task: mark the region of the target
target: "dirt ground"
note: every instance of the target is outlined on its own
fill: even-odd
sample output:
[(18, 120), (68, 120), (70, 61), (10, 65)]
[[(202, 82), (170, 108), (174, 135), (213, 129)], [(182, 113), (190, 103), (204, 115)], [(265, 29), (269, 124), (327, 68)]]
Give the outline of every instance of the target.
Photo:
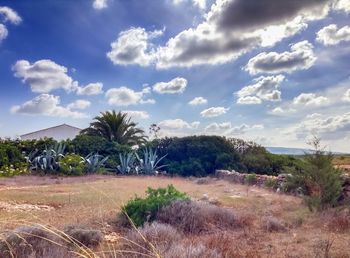
[[(251, 186), (233, 184), (222, 180), (208, 179), (204, 183), (194, 179), (136, 176), (112, 176), (93, 175), (81, 177), (48, 177), (26, 176), (0, 179), (0, 229), (11, 229), (23, 224), (36, 223), (47, 224), (60, 228), (68, 224), (87, 224), (96, 228), (102, 229), (106, 236), (106, 241), (115, 241), (112, 223), (121, 207), (127, 200), (137, 195), (142, 196), (148, 187), (164, 187), (172, 183), (179, 190), (187, 193), (194, 199), (205, 199), (217, 203), (221, 206), (230, 208), (237, 214), (251, 218), (253, 226), (248, 232), (237, 231), (235, 237), (239, 239), (248, 235), (252, 240), (257, 242), (259, 251), (263, 257), (324, 257), (326, 243), (331, 243), (331, 257), (350, 257), (350, 232), (336, 232), (328, 227), (327, 214), (311, 213), (303, 203), (302, 199), (298, 197), (275, 193), (267, 189)], [(263, 230), (264, 218), (273, 217), (283, 222), (289, 230), (285, 232), (267, 232)]]

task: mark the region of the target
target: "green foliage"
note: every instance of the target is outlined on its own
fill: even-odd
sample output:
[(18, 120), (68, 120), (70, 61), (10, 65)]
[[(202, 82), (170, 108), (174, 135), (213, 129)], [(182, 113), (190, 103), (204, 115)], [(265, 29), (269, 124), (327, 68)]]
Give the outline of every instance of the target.
[(149, 188), (146, 192), (147, 196), (144, 198), (136, 197), (128, 201), (128, 203), (122, 207), (122, 211), (121, 215), (124, 220), (128, 216), (134, 224), (138, 227), (143, 225), (146, 221), (150, 222), (154, 220), (157, 213), (161, 208), (169, 204), (175, 200), (183, 200), (188, 199), (187, 195), (175, 189), (174, 185), (168, 185), (168, 188), (161, 188), (155, 189)]
[(216, 169), (232, 169), (241, 170), (239, 153), (235, 150), (232, 144), (228, 140), (223, 137), (215, 136), (189, 136), (191, 137), (176, 138), (178, 137), (171, 138), (157, 139), (153, 141), (153, 145), (158, 146), (159, 154), (161, 156), (168, 154), (163, 160), (162, 164), (167, 164), (167, 171), (171, 174), (178, 174), (184, 176), (189, 176), (193, 175), (200, 176), (205, 176), (214, 173)]
[(159, 158), (156, 149), (153, 150), (151, 147), (145, 147), (143, 150), (143, 155), (141, 159), (137, 153), (136, 152), (136, 156), (139, 162), (140, 168), (140, 172), (146, 174), (154, 174), (159, 170), (166, 166), (167, 165), (159, 165), (159, 163), (168, 155), (166, 154)]
[(256, 174), (250, 174), (246, 176), (245, 180), (248, 185), (253, 185), (257, 183), (257, 179)]
[(133, 171), (131, 170), (134, 169), (134, 165), (135, 159), (136, 158), (134, 153), (130, 152), (128, 153), (119, 153), (120, 165), (117, 166), (119, 173), (124, 174), (128, 174)]
[(272, 178), (268, 178), (264, 183), (264, 186), (268, 188), (275, 188), (277, 183), (277, 180)]
[(86, 169), (87, 173), (94, 173), (101, 172), (101, 171), (109, 157), (102, 157), (104, 156), (97, 154), (99, 153), (94, 154), (92, 153), (85, 157)]
[(298, 170), (294, 170), (291, 178), (289, 184), (298, 185), (305, 195), (306, 195), (305, 200), (311, 210), (317, 209), (318, 210), (335, 206), (342, 192), (342, 186), (341, 171), (333, 166), (332, 162), (333, 156), (331, 153), (326, 153), (321, 147), (319, 138), (314, 138), (310, 144), (314, 147), (314, 151), (305, 155), (304, 161), (305, 161), (303, 168)]
[(102, 112), (100, 116), (95, 117), (93, 122), (90, 123), (90, 127), (82, 130), (81, 134), (85, 135), (98, 136), (102, 137), (111, 142), (115, 142), (122, 145), (127, 145), (131, 146), (140, 144), (145, 143), (147, 137), (144, 135), (144, 131), (142, 129), (138, 128), (136, 123), (132, 122), (126, 113), (118, 112), (117, 114), (114, 110), (110, 111)]
[(60, 161), (60, 172), (64, 174), (65, 175), (83, 175), (85, 168), (85, 159), (80, 156), (76, 154), (66, 154)]
[(21, 164), (17, 164), (15, 168), (13, 165), (7, 165), (0, 168), (0, 177), (10, 177), (19, 175), (23, 175), (28, 173), (27, 166), (27, 164), (25, 163), (19, 163)]
[(12, 144), (11, 144), (7, 142), (6, 143), (0, 142), (0, 169), (3, 167), (8, 167), (12, 165), (15, 168), (19, 168), (25, 160), (22, 155), (18, 148)]

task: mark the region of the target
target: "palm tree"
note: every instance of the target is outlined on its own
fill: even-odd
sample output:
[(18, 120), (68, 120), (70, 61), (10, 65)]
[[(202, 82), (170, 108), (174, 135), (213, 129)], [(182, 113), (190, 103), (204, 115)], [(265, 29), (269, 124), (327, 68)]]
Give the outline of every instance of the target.
[(116, 113), (114, 109), (113, 111), (101, 112), (101, 115), (95, 117), (93, 122), (91, 123), (89, 127), (81, 131), (81, 134), (95, 136), (101, 136), (109, 141), (113, 141), (125, 145), (129, 145), (131, 146), (141, 144), (145, 142), (147, 138), (144, 134), (144, 132), (142, 129), (135, 127), (138, 125), (130, 120), (126, 113), (122, 113), (120, 112)]

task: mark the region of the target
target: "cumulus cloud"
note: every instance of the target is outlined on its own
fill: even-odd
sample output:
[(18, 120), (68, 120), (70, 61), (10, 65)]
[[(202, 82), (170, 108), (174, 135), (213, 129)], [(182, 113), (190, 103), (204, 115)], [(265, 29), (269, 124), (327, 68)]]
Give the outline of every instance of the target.
[(207, 104), (208, 101), (206, 101), (208, 100), (202, 97), (195, 97), (195, 98), (188, 102), (188, 104), (194, 106)]
[(170, 94), (179, 93), (183, 93), (187, 86), (187, 81), (185, 78), (177, 77), (168, 82), (160, 82), (153, 85), (153, 90), (158, 93), (160, 94), (164, 94), (166, 93)]
[(99, 10), (103, 9), (108, 7), (107, 2), (109, 1), (107, 0), (94, 0), (93, 3), (93, 8)]
[(289, 0), (278, 3), (273, 0), (267, 0), (259, 1), (258, 5), (255, 0), (217, 0), (207, 15), (205, 21), (196, 27), (185, 30), (169, 40), (165, 46), (159, 48), (157, 52), (157, 68), (167, 68), (175, 66), (189, 67), (194, 65), (211, 64), (219, 64), (231, 61), (255, 47), (262, 46), (272, 46), (284, 38), (294, 35), (306, 27), (306, 22), (322, 18), (327, 14), (329, 9), (328, 4), (324, 1), (313, 0), (309, 1), (299, 1)]
[(107, 53), (107, 57), (116, 65), (129, 65), (136, 64), (141, 66), (145, 66), (149, 65), (154, 61), (155, 55), (155, 51), (152, 44), (149, 41), (163, 34), (163, 31), (159, 30), (153, 31), (151, 32), (147, 31), (143, 28), (138, 27), (136, 28), (132, 28), (128, 30), (120, 32), (117, 39), (111, 43), (111, 51)]
[(133, 119), (146, 119), (150, 118), (150, 114), (149, 116), (148, 112), (144, 111), (140, 111), (128, 110), (124, 110), (126, 111), (122, 111), (122, 113), (125, 113)]
[(333, 4), (333, 8), (336, 10), (341, 11), (343, 11), (347, 13), (350, 13), (350, 2), (347, 0), (335, 0)]
[(103, 93), (102, 87), (103, 89), (103, 84), (101, 82), (97, 82), (95, 83), (91, 83), (83, 87), (78, 87), (77, 90), (77, 94), (80, 95), (97, 95)]
[(86, 100), (78, 99), (80, 100), (77, 100), (67, 105), (67, 109), (71, 110), (74, 109), (80, 109), (82, 110), (88, 108), (91, 104), (91, 102)]
[(330, 24), (319, 31), (317, 32), (317, 36), (316, 40), (321, 43), (325, 45), (335, 45), (343, 41), (350, 41), (350, 26), (345, 26), (339, 29), (338, 28), (336, 24)]
[(42, 94), (26, 102), (21, 105), (12, 106), (11, 111), (13, 113), (29, 115), (40, 115), (58, 117), (84, 118), (88, 116), (82, 112), (73, 111), (67, 107), (60, 106), (60, 97), (48, 94)]
[(240, 135), (244, 134), (248, 131), (255, 130), (259, 130), (264, 129), (264, 125), (260, 124), (251, 125), (243, 124), (237, 126), (233, 126), (230, 122), (223, 122), (221, 123), (212, 123), (205, 127), (204, 131), (207, 133), (212, 133), (229, 136), (232, 135)]
[(22, 22), (22, 18), (19, 16), (17, 12), (10, 8), (5, 6), (0, 6), (0, 16), (4, 22), (8, 22), (12, 23), (16, 25), (20, 24)]
[(206, 8), (206, 0), (172, 0), (172, 2), (174, 5), (178, 5), (186, 2), (189, 2), (194, 6), (202, 10), (205, 10)]
[(249, 61), (245, 68), (250, 74), (267, 73), (279, 73), (283, 72), (290, 73), (297, 70), (304, 70), (309, 68), (315, 63), (316, 59), (313, 50), (312, 44), (307, 41), (302, 41), (292, 45), (290, 53), (287, 51), (282, 53), (272, 52), (263, 52), (259, 54), (251, 59)]
[(204, 110), (200, 113), (202, 117), (204, 117), (208, 118), (220, 116), (226, 113), (229, 109), (230, 108), (220, 107), (211, 107), (209, 108)]
[(200, 124), (201, 123), (197, 121), (190, 123), (189, 123), (181, 119), (167, 119), (169, 120), (164, 120), (158, 123), (158, 126), (161, 128), (173, 130), (188, 129), (197, 129)]
[(105, 95), (107, 99), (108, 104), (111, 105), (120, 106), (124, 106), (149, 103), (152, 104), (155, 102), (152, 100), (146, 99), (143, 99), (145, 95), (149, 93), (151, 91), (148, 87), (143, 89), (143, 90), (138, 92), (124, 86), (117, 88), (112, 88), (107, 91)]
[(258, 104), (262, 103), (262, 100), (271, 101), (281, 101), (281, 91), (279, 90), (280, 84), (284, 81), (285, 77), (282, 75), (278, 75), (276, 76), (268, 76), (266, 77), (262, 76), (255, 79), (253, 84), (243, 87), (242, 89), (235, 93), (238, 97), (237, 104)]
[(18, 60), (12, 68), (14, 72), (16, 77), (21, 78), (23, 83), (28, 83), (31, 87), (32, 91), (38, 93), (48, 93), (56, 89), (60, 89), (61, 88), (67, 91), (71, 91), (78, 86), (78, 83), (74, 81), (71, 77), (67, 75), (67, 68), (63, 66), (59, 65), (54, 62), (50, 60), (45, 59), (43, 60), (39, 60), (32, 64), (26, 60)]
[(4, 27), (4, 25), (0, 23), (0, 42), (8, 36), (8, 31), (6, 27), (5, 25)]
[(308, 105), (319, 106), (324, 105), (329, 103), (329, 99), (323, 96), (316, 96), (316, 94), (312, 93), (301, 93), (301, 94), (293, 99), (293, 104), (297, 105), (301, 105), (310, 106)]
[(295, 133), (298, 138), (304, 138), (309, 135), (316, 134), (322, 137), (327, 138), (343, 138), (350, 129), (350, 112), (347, 113), (325, 117), (319, 114), (313, 114), (315, 115), (308, 116), (297, 125), (290, 130)]
[(343, 99), (344, 100), (348, 102), (350, 102), (350, 89), (348, 89), (345, 93)]

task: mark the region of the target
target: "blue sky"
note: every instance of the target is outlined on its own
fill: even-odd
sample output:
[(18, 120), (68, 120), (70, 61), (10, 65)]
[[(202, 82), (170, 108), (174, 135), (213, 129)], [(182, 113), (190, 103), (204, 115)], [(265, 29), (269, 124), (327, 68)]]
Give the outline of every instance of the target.
[(0, 0), (0, 137), (12, 137), (65, 122), (82, 128), (87, 127), (93, 117), (106, 110), (127, 111), (146, 131), (151, 123), (160, 124), (162, 136), (202, 134), (214, 134), (253, 140), (265, 146), (305, 147), (308, 138), (313, 135), (319, 135), (332, 151), (350, 151), (350, 29), (350, 0), (309, 1), (243, 0), (74, 0)]

